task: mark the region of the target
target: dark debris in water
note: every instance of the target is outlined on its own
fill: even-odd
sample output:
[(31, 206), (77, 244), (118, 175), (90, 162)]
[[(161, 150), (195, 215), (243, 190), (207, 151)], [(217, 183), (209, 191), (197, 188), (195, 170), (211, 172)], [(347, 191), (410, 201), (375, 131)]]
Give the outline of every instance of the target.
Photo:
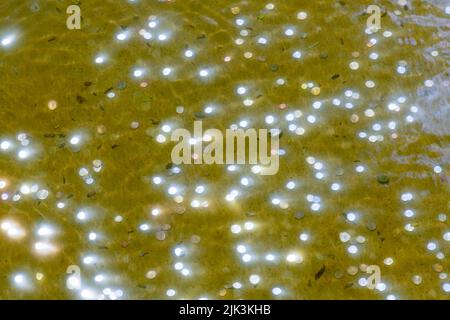
[(324, 273), (325, 273), (326, 269), (325, 265), (323, 265), (319, 271), (315, 274), (315, 280), (317, 280), (321, 278)]

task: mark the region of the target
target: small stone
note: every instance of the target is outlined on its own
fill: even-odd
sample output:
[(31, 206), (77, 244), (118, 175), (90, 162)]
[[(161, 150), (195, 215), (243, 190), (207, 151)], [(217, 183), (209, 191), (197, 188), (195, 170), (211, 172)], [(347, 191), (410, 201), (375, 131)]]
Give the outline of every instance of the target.
[(49, 110), (53, 111), (54, 110), (57, 108), (57, 104), (56, 100), (52, 100), (48, 102), (48, 106)]
[(273, 72), (277, 72), (279, 69), (279, 65), (277, 64), (272, 64), (270, 67), (271, 71)]
[(38, 12), (40, 10), (40, 6), (38, 2), (33, 2), (30, 6), (30, 10), (33, 12)]
[(443, 266), (440, 264), (435, 264), (434, 263), (433, 268), (436, 272), (442, 272), (443, 270)]
[(166, 236), (166, 232), (162, 231), (158, 231), (156, 234), (157, 241), (158, 240), (162, 241), (165, 240)]
[(418, 275), (414, 275), (412, 278), (412, 282), (417, 285), (420, 285), (422, 282), (422, 277)]
[(196, 235), (193, 235), (191, 238), (191, 242), (195, 244), (198, 244), (199, 243), (201, 239), (200, 236)]
[(99, 168), (103, 166), (103, 162), (100, 160), (97, 159), (93, 161), (93, 165), (95, 168)]
[(389, 182), (389, 177), (383, 174), (381, 176), (380, 174), (377, 178), (378, 183), (382, 184), (385, 185), (383, 184), (388, 184)]
[(339, 279), (343, 277), (344, 273), (342, 270), (336, 270), (334, 274), (335, 278)]
[(253, 55), (253, 53), (249, 52), (245, 52), (244, 55), (245, 58), (250, 59)]
[(184, 107), (182, 106), (178, 106), (176, 107), (176, 111), (178, 114), (182, 114), (184, 111)]
[(117, 88), (117, 89), (122, 90), (124, 90), (127, 86), (126, 82), (124, 81), (120, 81), (119, 83), (118, 81)]
[(296, 212), (295, 215), (295, 219), (299, 220), (303, 218), (304, 217), (304, 213), (302, 212)]
[(175, 213), (179, 214), (183, 214), (184, 213), (186, 209), (184, 208), (185, 207), (179, 206), (175, 208)]
[(229, 10), (231, 10), (232, 14), (237, 15), (240, 13), (240, 8), (238, 7), (233, 7)]
[(347, 273), (353, 276), (354, 274), (355, 276), (358, 272), (358, 267), (354, 266), (349, 266), (347, 269)]
[(146, 277), (149, 279), (153, 279), (155, 278), (157, 274), (156, 271), (152, 270), (151, 270), (147, 272)]
[(316, 95), (316, 96), (320, 94), (321, 90), (319, 87), (314, 87), (311, 89), (311, 93), (314, 95)]
[(106, 131), (106, 127), (104, 125), (101, 125), (97, 126), (97, 133), (100, 134), (104, 134)]
[(299, 12), (297, 15), (297, 19), (301, 20), (305, 20), (307, 17), (307, 13), (305, 12)]
[(48, 196), (49, 194), (48, 190), (44, 189), (37, 191), (37, 198), (41, 200), (45, 200)]
[(131, 122), (130, 126), (132, 129), (136, 129), (139, 128), (139, 122), (135, 121)]
[(366, 225), (367, 229), (371, 231), (372, 231), (376, 230), (377, 226), (376, 223), (372, 222), (368, 222)]

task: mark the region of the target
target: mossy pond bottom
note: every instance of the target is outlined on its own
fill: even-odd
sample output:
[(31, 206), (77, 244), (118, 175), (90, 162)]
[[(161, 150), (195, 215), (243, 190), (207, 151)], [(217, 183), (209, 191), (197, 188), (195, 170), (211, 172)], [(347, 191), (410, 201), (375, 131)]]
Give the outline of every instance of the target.
[[(270, 1), (118, 0), (1, 0), (0, 13), (0, 299), (448, 299), (450, 292), (449, 165), (450, 161), (449, 46), (450, 7), (443, 1), (386, 1), (276, 0)], [(279, 171), (274, 175), (261, 175), (256, 165), (174, 164), (171, 157), (173, 131), (180, 127), (192, 130), (196, 119), (206, 128), (274, 129), (279, 138)], [(367, 26), (369, 4), (380, 8), (380, 28), (376, 33)], [(80, 29), (68, 29), (66, 22), (70, 4), (81, 11)], [(379, 270), (379, 278), (374, 278), (371, 270)]]

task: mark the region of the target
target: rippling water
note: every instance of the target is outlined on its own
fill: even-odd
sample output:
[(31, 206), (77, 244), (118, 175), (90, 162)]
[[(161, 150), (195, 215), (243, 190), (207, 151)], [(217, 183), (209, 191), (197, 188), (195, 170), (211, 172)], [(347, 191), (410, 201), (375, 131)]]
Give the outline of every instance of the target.
[[(78, 1), (82, 17), (81, 30), (66, 29), (68, 1), (3, 1), (0, 5), (0, 249), (0, 298), (65, 299), (166, 299), (277, 299), (448, 299), (450, 290), (449, 269), (449, 165), (450, 161), (449, 54), (449, 5), (447, 1), (242, 1)], [(170, 132), (176, 128), (192, 128), (194, 120), (203, 120), (203, 126), (223, 130), (232, 126), (282, 129), (280, 169), (273, 177), (254, 174), (250, 165), (174, 165), (171, 160)], [(366, 32), (366, 8), (373, 3), (382, 9), (381, 28), (377, 33)], [(374, 290), (367, 287), (369, 265), (380, 266), (381, 280)], [(79, 270), (81, 284), (66, 271)]]

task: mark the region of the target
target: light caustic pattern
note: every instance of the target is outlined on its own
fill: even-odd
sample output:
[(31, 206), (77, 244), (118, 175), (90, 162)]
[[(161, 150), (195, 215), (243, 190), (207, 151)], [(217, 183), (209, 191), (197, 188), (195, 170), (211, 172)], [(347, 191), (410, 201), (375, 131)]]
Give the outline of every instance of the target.
[[(382, 1), (381, 31), (366, 30), (368, 2), (300, 1), (247, 2), (205, 1), (90, 1), (81, 4), (82, 30), (65, 29), (65, 9), (58, 1), (10, 1), (0, 4), (0, 233), (2, 257), (0, 261), (0, 298), (150, 299), (315, 298), (410, 299), (449, 299), (448, 256), (450, 236), (448, 179), (450, 119), (448, 103), (448, 42), (449, 8), (441, 2)], [(172, 165), (170, 133), (177, 128), (192, 128), (194, 120), (203, 120), (203, 128), (276, 128), (280, 138), (280, 171), (274, 176), (260, 176), (261, 167), (246, 165)], [(367, 288), (370, 264), (381, 268), (381, 282), (372, 290)], [(79, 266), (80, 278), (66, 273), (69, 266)]]

